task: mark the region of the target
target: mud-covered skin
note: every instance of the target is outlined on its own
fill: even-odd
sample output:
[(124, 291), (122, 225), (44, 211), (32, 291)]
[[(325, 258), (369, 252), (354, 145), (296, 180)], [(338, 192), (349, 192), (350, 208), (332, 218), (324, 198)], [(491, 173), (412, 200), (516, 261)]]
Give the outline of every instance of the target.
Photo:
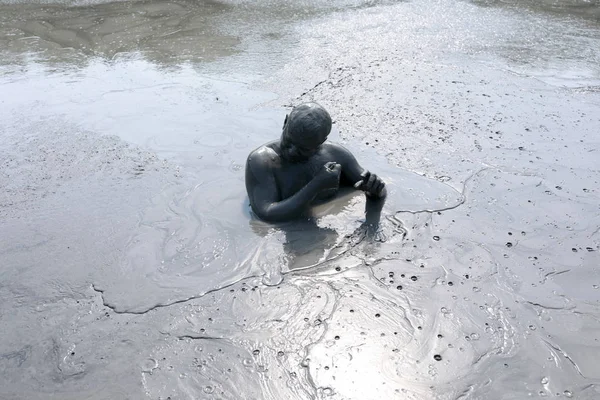
[(308, 121), (296, 131), (290, 128), (291, 118), (286, 117), (282, 135), (280, 140), (268, 143), (251, 152), (246, 162), (246, 187), (252, 208), (257, 216), (266, 221), (282, 221), (295, 218), (303, 214), (314, 201), (324, 200), (335, 195), (341, 186), (348, 186), (363, 189), (367, 195), (377, 198), (386, 198), (385, 184), (380, 178), (361, 167), (355, 157), (342, 146), (326, 141), (331, 129), (330, 117), (323, 108), (314, 103), (297, 106), (290, 115), (297, 115), (304, 110), (320, 109), (324, 114), (325, 121), (315, 123), (314, 128), (307, 125), (315, 121)]

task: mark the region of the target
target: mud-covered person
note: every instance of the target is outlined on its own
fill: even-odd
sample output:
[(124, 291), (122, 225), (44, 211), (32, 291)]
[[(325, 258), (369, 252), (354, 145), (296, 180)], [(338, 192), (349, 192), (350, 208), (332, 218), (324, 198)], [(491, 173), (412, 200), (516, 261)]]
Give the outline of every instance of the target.
[(259, 218), (267, 221), (278, 222), (297, 218), (308, 210), (313, 203), (332, 198), (342, 186), (349, 186), (364, 191), (370, 199), (384, 199), (386, 195), (385, 184), (378, 176), (362, 168), (352, 154), (342, 146), (326, 141), (332, 126), (332, 120), (328, 112), (317, 103), (307, 103), (295, 107), (285, 119), (281, 138), (263, 145), (250, 153), (247, 159), (245, 177), (246, 187), (252, 209)]

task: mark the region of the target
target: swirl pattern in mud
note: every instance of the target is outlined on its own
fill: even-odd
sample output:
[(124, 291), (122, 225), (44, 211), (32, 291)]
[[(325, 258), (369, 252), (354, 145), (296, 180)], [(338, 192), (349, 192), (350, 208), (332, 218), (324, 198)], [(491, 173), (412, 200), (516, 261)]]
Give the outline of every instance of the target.
[[(600, 398), (600, 370), (597, 365), (600, 325), (598, 118), (600, 74), (597, 5), (578, 1), (466, 1), (454, 0), (397, 2), (392, 0), (147, 2), (59, 1), (0, 1), (0, 260), (0, 398), (15, 399), (361, 399), (447, 399)], [(251, 219), (243, 189), (242, 170), (248, 151), (278, 136), (287, 106), (310, 100), (320, 101), (335, 117), (336, 139), (351, 149), (365, 166), (383, 175), (393, 190), (376, 233), (362, 228), (364, 197), (348, 195), (315, 210), (315, 219), (274, 227)]]

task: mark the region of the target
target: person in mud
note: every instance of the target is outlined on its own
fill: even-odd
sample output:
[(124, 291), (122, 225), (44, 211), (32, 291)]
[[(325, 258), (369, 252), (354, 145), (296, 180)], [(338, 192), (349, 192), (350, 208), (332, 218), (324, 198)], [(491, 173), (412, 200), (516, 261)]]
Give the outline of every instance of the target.
[(346, 186), (362, 190), (372, 202), (382, 203), (386, 195), (385, 183), (376, 175), (362, 168), (352, 154), (342, 146), (326, 141), (332, 126), (332, 120), (328, 112), (317, 103), (307, 103), (295, 107), (285, 118), (281, 139), (267, 143), (251, 152), (246, 162), (245, 182), (252, 210), (260, 219), (271, 222), (281, 222), (302, 216), (314, 203), (327, 200), (335, 196), (341, 187)]

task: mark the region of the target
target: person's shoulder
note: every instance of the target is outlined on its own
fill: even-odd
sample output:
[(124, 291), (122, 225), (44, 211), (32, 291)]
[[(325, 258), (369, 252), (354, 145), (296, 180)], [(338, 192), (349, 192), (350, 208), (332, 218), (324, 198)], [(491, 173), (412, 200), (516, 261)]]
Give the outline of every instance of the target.
[(336, 158), (345, 158), (351, 156), (352, 156), (351, 152), (347, 149), (338, 143), (326, 141), (323, 145), (325, 150)]
[(247, 165), (253, 168), (266, 168), (271, 167), (275, 165), (280, 161), (280, 157), (276, 150), (272, 147), (272, 143), (268, 143), (257, 148), (250, 153), (247, 160)]

